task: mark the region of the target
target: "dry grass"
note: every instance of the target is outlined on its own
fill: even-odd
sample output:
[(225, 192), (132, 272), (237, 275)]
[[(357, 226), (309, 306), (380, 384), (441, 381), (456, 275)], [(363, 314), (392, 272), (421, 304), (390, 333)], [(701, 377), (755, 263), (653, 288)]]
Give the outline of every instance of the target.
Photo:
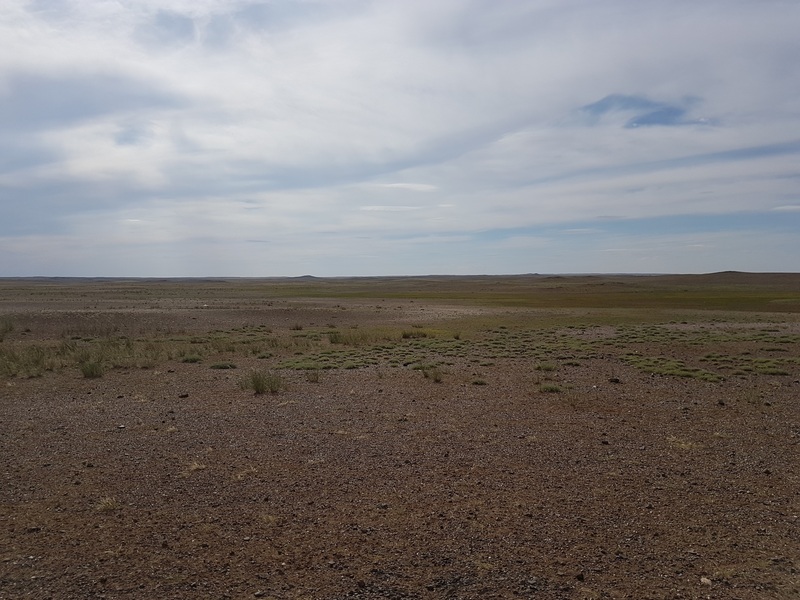
[(236, 472), (233, 474), (232, 478), (237, 481), (241, 481), (256, 473), (257, 473), (257, 469), (251, 466)]
[(116, 497), (110, 496), (101, 498), (95, 505), (95, 510), (99, 512), (110, 512), (121, 508), (121, 504)]
[(181, 477), (187, 477), (191, 476), (194, 472), (205, 470), (207, 469), (207, 465), (199, 461), (195, 460), (188, 464), (185, 470), (180, 473)]

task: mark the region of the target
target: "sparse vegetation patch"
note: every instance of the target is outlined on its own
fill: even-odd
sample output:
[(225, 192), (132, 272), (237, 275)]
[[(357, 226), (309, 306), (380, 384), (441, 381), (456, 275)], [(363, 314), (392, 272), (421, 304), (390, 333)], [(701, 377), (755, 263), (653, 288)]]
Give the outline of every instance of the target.
[(253, 390), (256, 395), (267, 393), (275, 394), (279, 392), (285, 387), (285, 383), (283, 379), (279, 374), (271, 372), (258, 370), (253, 370), (241, 380), (240, 385), (243, 389), (248, 389)]
[(101, 362), (94, 360), (88, 360), (79, 364), (80, 370), (84, 378), (99, 378), (103, 376), (104, 372), (103, 366)]
[[(393, 278), (314, 280), (31, 282), (0, 280), (0, 309), (13, 312), (13, 328), (0, 345), (2, 456), (5, 578), (0, 583), (3, 597), (287, 597), (600, 597), (606, 589), (620, 597), (795, 597), (797, 544), (794, 509), (800, 363), (800, 312), (763, 310), (770, 292), (752, 297), (751, 287), (694, 287), (663, 278), (520, 276), (504, 278)], [(93, 364), (101, 368), (103, 380), (83, 379)], [(796, 297), (800, 275), (783, 284)]]

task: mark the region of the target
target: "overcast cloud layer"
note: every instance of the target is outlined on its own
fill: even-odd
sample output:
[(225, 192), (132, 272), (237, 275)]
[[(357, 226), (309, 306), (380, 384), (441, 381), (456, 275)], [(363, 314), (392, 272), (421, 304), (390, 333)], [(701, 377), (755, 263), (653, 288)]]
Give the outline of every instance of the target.
[(153, 276), (389, 275), (439, 273), (797, 271), (800, 258), (800, 3), (793, 0), (402, 0), (280, 0), (256, 2), (228, 0), (4, 0), (0, 14), (0, 275)]

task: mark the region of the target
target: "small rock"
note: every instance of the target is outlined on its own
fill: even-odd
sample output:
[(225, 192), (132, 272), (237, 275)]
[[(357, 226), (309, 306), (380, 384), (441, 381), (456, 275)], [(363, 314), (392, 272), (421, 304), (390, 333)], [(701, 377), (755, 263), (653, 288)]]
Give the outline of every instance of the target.
[(118, 425), (117, 428), (120, 429), (124, 429), (127, 427), (124, 425)]
[(265, 596), (265, 592), (261, 591), (257, 591), (253, 593), (254, 597), (259, 597), (257, 598), (263, 597)]
[(179, 398), (188, 398), (189, 396), (189, 394), (187, 393), (181, 393), (183, 394), (179, 394)]
[(705, 577), (701, 577), (700, 582), (703, 585), (708, 586), (712, 585), (712, 581), (709, 578)]

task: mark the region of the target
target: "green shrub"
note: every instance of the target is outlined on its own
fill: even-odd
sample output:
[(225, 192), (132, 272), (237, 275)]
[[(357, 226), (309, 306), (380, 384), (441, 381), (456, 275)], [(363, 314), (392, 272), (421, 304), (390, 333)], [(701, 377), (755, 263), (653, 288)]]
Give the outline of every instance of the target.
[(81, 362), (79, 367), (84, 378), (99, 378), (103, 376), (104, 372), (102, 364), (98, 361), (91, 360), (89, 361)]
[(435, 383), (441, 383), (443, 377), (442, 370), (435, 366), (434, 367), (428, 368), (422, 370), (424, 377), (430, 379)]
[(24, 377), (31, 378), (40, 376), (46, 371), (53, 371), (61, 365), (60, 360), (48, 346), (33, 345), (16, 350), (8, 348), (0, 348), (0, 376), (7, 377)]
[(252, 389), (256, 395), (263, 394), (267, 392), (275, 394), (285, 387), (283, 379), (280, 375), (273, 373), (264, 371), (252, 370), (242, 381), (240, 386), (244, 389)]
[(558, 385), (554, 384), (544, 384), (539, 387), (541, 392), (548, 393), (560, 393), (562, 390)]
[(415, 339), (426, 338), (428, 334), (424, 331), (410, 331), (406, 330), (401, 333), (402, 339)]

